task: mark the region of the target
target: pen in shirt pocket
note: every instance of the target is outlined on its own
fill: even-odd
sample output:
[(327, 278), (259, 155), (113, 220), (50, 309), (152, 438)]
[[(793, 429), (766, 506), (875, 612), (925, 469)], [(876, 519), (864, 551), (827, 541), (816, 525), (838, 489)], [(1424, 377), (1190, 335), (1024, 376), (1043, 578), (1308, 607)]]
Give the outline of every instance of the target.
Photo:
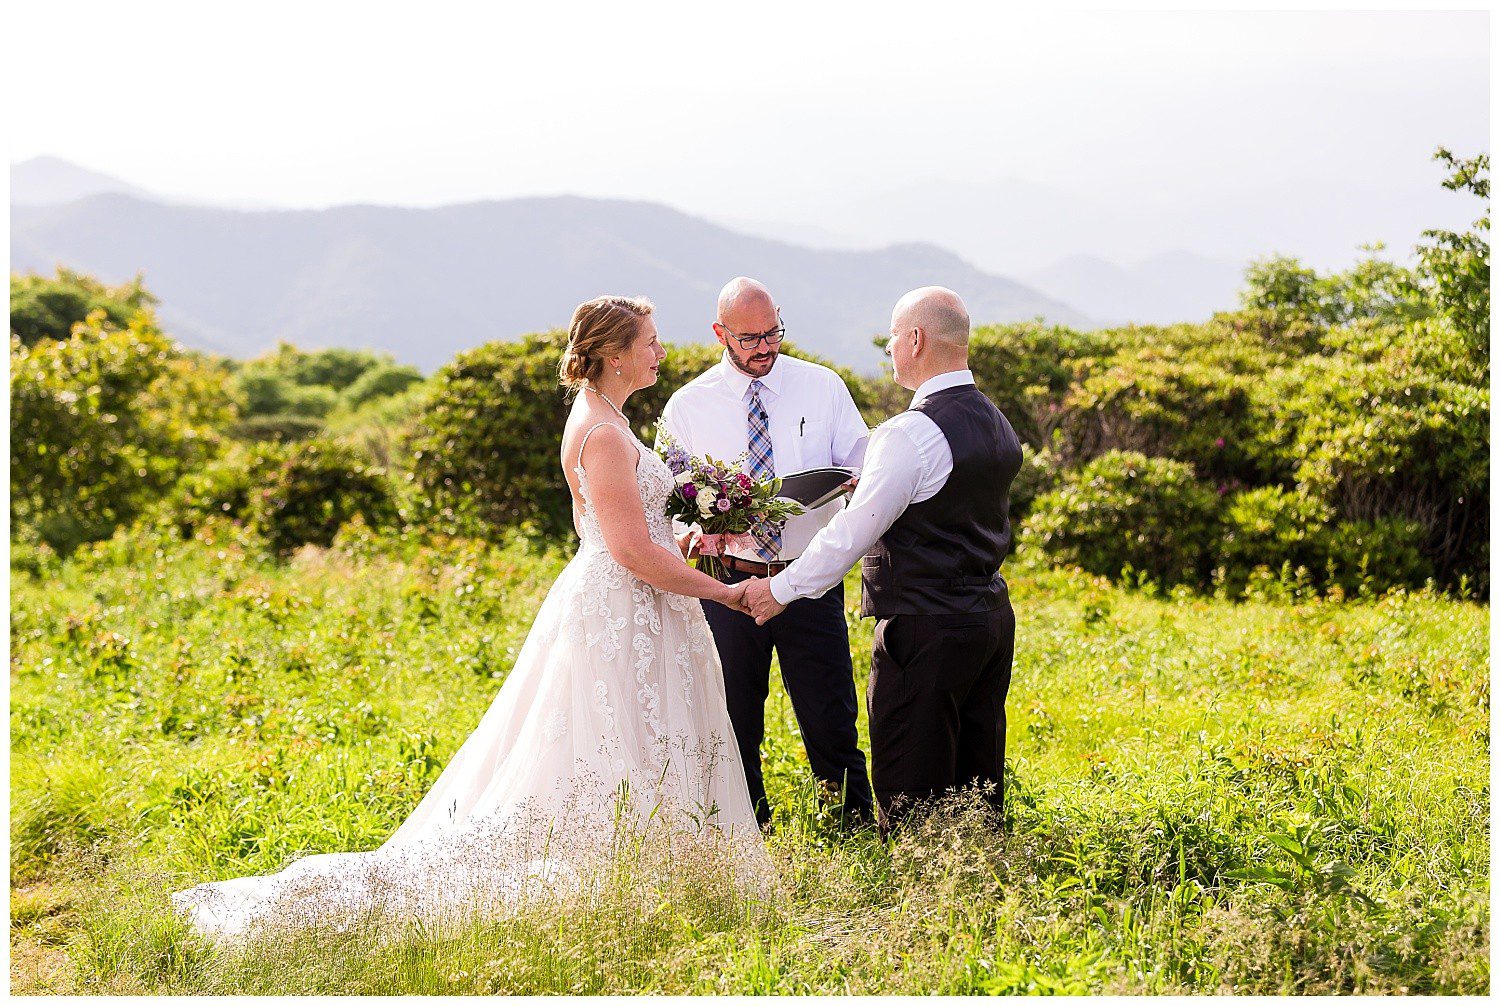
[(799, 422), (799, 437), (804, 436), (805, 434), (805, 417), (802, 417)]

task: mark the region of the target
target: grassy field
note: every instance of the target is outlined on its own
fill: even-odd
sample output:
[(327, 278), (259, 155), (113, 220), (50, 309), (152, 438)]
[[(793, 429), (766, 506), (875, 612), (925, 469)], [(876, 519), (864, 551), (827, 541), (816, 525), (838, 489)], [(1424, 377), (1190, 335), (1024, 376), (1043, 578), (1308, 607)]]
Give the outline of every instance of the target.
[[(11, 990), (25, 993), (949, 992), (1484, 992), (1489, 986), (1489, 704), (1487, 607), (1416, 593), (1337, 603), (1309, 598), (1237, 602), (1121, 590), (1074, 573), (1018, 569), (1010, 576), (1020, 629), (1010, 710), (1011, 829), (996, 838), (959, 804), (886, 843), (869, 834), (839, 835), (820, 812), (785, 693), (773, 690), (766, 758), (781, 817), (771, 842), (783, 889), (759, 906), (691, 883), (448, 932), (290, 934), (276, 944), (219, 952), (193, 936), (166, 911), (167, 892), (202, 880), (275, 870), (296, 854), (376, 847), (406, 814), (484, 710), (505, 674), (563, 554), (360, 539), (278, 563), (222, 528), (188, 544), (126, 538), (41, 575), (15, 574), (11, 594)], [(866, 674), (872, 625), (851, 616), (857, 673)]]

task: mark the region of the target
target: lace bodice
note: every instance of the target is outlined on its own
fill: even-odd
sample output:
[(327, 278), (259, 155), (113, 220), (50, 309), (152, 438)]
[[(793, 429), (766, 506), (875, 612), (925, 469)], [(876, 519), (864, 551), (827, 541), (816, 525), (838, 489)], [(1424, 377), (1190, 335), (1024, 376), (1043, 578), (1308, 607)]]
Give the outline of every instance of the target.
[[(636, 468), (637, 485), (641, 498), (649, 535), (653, 541), (674, 551), (677, 547), (666, 512), (667, 503), (674, 486), (674, 480), (669, 468), (656, 452), (648, 448), (632, 431), (628, 434), (640, 453), (640, 461)], [(578, 463), (574, 468), (583, 505), (577, 516), (584, 548), (604, 549), (604, 543), (592, 500), (589, 493), (587, 474), (582, 464), (582, 455), (588, 439), (602, 426), (616, 426), (617, 430), (623, 428), (611, 423), (600, 423), (590, 428), (585, 434), (579, 448)]]

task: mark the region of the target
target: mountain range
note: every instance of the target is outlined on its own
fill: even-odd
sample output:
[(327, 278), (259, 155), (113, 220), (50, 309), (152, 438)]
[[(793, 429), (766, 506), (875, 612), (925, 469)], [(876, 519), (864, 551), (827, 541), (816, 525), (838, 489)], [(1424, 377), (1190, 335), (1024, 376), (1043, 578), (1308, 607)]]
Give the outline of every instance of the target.
[(976, 321), (995, 322), (1043, 317), (1055, 323), (1088, 324), (1085, 314), (1020, 282), (988, 274), (935, 245), (910, 243), (860, 250), (815, 249), (740, 233), (658, 204), (565, 196), (470, 203), (433, 208), (343, 206), (317, 210), (249, 211), (165, 201), (105, 176), (43, 170), (30, 161), (12, 168), (11, 269), (49, 271), (60, 263), (116, 283), (140, 272), (160, 300), (164, 326), (186, 344), (241, 357), (256, 355), (283, 339), (304, 347), (357, 346), (383, 350), (429, 370), (479, 342), (565, 325), (575, 304), (601, 293), (646, 294), (656, 302), (658, 325), (667, 341), (707, 341), (718, 287), (737, 274), (765, 281), (781, 303), (789, 337), (799, 345), (861, 370), (873, 371), (880, 360), (870, 338), (887, 330), (891, 305), (908, 289), (936, 282), (962, 291)]
[(10, 165), (10, 201), (12, 205), (54, 205), (105, 193), (119, 193), (145, 198), (159, 198), (141, 188), (116, 177), (92, 170), (55, 157), (41, 156)]

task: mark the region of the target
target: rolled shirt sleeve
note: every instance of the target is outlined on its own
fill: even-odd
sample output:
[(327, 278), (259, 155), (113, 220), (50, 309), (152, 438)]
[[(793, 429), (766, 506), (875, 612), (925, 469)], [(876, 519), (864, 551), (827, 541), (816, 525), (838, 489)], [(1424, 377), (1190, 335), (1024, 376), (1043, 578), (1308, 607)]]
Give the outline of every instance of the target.
[(770, 580), (770, 591), (780, 605), (802, 598), (819, 597), (843, 579), (848, 570), (868, 552), (917, 495), (924, 473), (923, 459), (914, 440), (897, 424), (885, 424), (869, 435), (861, 479), (847, 506), (819, 531), (798, 559)]

